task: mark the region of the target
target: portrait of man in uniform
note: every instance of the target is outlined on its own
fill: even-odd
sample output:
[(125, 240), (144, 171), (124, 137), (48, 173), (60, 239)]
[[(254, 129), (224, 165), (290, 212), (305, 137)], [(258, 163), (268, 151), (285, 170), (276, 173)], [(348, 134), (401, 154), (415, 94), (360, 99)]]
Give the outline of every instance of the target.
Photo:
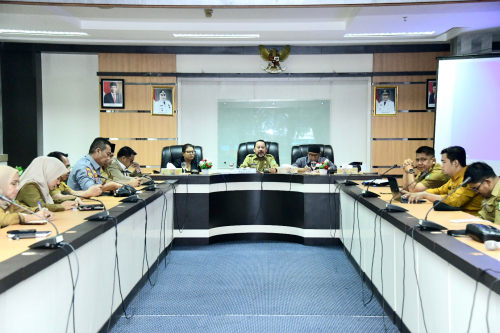
[(168, 115), (173, 116), (174, 98), (174, 86), (154, 86), (153, 88), (152, 107), (152, 115)]
[(374, 89), (374, 103), (375, 115), (396, 115), (397, 111), (397, 87), (394, 86), (390, 87), (386, 87), (376, 86)]

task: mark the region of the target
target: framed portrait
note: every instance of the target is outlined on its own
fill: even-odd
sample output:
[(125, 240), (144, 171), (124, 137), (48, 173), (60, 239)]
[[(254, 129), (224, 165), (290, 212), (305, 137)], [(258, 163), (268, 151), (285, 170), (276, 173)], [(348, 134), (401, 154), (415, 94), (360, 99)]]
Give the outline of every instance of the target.
[(427, 82), (426, 89), (427, 87), (426, 100), (426, 108), (429, 109), (435, 109), (436, 105), (437, 97), (437, 84), (435, 79), (428, 79)]
[(125, 98), (124, 79), (101, 79), (101, 108), (119, 109), (123, 109), (125, 106)]
[(381, 115), (388, 116), (392, 116), (397, 115), (398, 105), (398, 91), (397, 86), (374, 86), (374, 94), (373, 92), (374, 99), (373, 103), (374, 107), (374, 115), (378, 116)]
[(151, 109), (152, 115), (158, 115), (173, 116), (175, 102), (174, 98), (175, 94), (175, 86), (152, 86), (152, 107)]

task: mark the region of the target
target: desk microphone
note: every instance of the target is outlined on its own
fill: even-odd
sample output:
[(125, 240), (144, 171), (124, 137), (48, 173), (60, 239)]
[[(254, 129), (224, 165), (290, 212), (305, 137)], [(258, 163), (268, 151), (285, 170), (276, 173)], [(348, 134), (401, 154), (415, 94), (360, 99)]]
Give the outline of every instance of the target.
[(136, 193), (136, 192), (135, 188), (130, 185), (117, 181), (113, 179), (108, 178), (101, 175), (98, 175), (98, 177), (105, 180), (114, 182), (123, 186), (116, 190), (116, 196), (125, 196), (127, 197)]
[[(392, 204), (392, 202), (398, 194), (399, 195), (401, 196), (401, 191), (394, 193), (389, 202), (384, 210), (388, 212), (404, 212), (408, 210), (404, 208), (397, 205)], [(430, 172), (430, 170), (423, 172), (418, 178), (415, 178), (413, 182), (410, 183), (401, 190), (407, 190), (411, 185), (427, 176)]]
[(56, 248), (64, 240), (57, 227), (53, 222), (45, 218), (18, 204), (14, 201), (9, 199), (3, 195), (0, 195), (0, 199), (10, 203), (15, 206), (32, 215), (36, 216), (42, 220), (47, 222), (51, 224), (54, 228), (56, 232), (56, 236), (54, 237), (44, 239), (29, 246), (29, 247), (33, 249), (42, 248)]
[[(371, 185), (373, 185), (373, 181), (371, 181), (367, 186), (365, 190), (361, 193), (361, 196), (367, 198), (379, 197), (380, 195), (374, 192), (368, 190)], [(386, 174), (391, 170), (397, 167), (397, 164), (395, 164), (387, 170), (382, 174), (381, 173), (380, 177)]]
[(444, 203), (445, 200), (457, 191), (460, 187), (464, 187), (471, 181), (471, 177), (467, 177), (462, 183), (451, 192), (447, 195), (441, 200), (438, 200), (434, 202), (432, 206), (427, 212), (424, 219), (419, 219), (419, 225), (421, 230), (436, 231), (442, 230), (446, 230), (447, 228), (441, 225), (431, 221), (427, 220), (427, 218), (431, 210), (432, 210), (441, 203)]
[(109, 213), (106, 208), (103, 202), (100, 200), (92, 198), (85, 197), (74, 194), (72, 194), (67, 191), (61, 191), (61, 194), (66, 195), (71, 195), (82, 199), (99, 202), (102, 206), (104, 211), (92, 215), (85, 218), (88, 221), (104, 221), (108, 219), (109, 215)]

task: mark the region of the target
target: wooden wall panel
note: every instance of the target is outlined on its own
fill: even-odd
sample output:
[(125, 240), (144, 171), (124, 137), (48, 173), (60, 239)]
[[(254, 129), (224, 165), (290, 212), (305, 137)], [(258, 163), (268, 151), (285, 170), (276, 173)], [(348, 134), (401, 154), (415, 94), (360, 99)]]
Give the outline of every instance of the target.
[(425, 145), (432, 147), (434, 146), (433, 140), (376, 140), (372, 142), (372, 166), (391, 166), (396, 163), (400, 166), (406, 158), (415, 158), (415, 152), (418, 147)]
[(396, 116), (387, 117), (377, 116), (372, 116), (372, 138), (434, 138), (434, 130), (435, 112), (406, 112), (404, 113), (400, 113)]
[(390, 82), (421, 82), (425, 83), (429, 79), (436, 79), (436, 76), (430, 75), (418, 75), (414, 76), (374, 76), (371, 81), (375, 84)]
[(373, 55), (373, 72), (413, 71), (436, 71), (437, 67), (437, 57), (448, 56), (450, 52), (446, 51), (447, 52), (433, 52), (399, 53), (377, 53)]
[(177, 120), (175, 116), (154, 116), (149, 113), (120, 113), (118, 112), (108, 113), (100, 112), (100, 120), (101, 136), (105, 137), (126, 138), (177, 138)]
[(426, 84), (411, 84), (409, 85), (398, 85), (398, 110), (426, 110)]
[(115, 151), (115, 156), (119, 149), (124, 146), (128, 146), (135, 150), (138, 154), (135, 159), (138, 162), (142, 165), (158, 166), (158, 170), (161, 162), (161, 155), (163, 147), (177, 144), (176, 141), (168, 140), (111, 140), (112, 143), (116, 144)]
[(99, 59), (99, 65), (98, 67), (100, 72), (176, 72), (176, 56), (167, 54), (141, 54), (101, 53), (98, 55)]

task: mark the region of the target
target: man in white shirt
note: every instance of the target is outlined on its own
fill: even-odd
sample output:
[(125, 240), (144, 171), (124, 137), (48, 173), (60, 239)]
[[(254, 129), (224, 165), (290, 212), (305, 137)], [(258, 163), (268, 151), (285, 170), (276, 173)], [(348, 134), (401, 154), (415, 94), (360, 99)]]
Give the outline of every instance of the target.
[(379, 114), (395, 114), (395, 105), (393, 101), (389, 99), (389, 92), (385, 89), (382, 93), (382, 99), (377, 103), (376, 108), (376, 113)]
[(159, 100), (154, 102), (153, 105), (153, 114), (169, 115), (173, 115), (172, 109), (172, 105), (171, 101), (167, 99), (167, 94), (165, 90), (161, 90), (159, 94)]

